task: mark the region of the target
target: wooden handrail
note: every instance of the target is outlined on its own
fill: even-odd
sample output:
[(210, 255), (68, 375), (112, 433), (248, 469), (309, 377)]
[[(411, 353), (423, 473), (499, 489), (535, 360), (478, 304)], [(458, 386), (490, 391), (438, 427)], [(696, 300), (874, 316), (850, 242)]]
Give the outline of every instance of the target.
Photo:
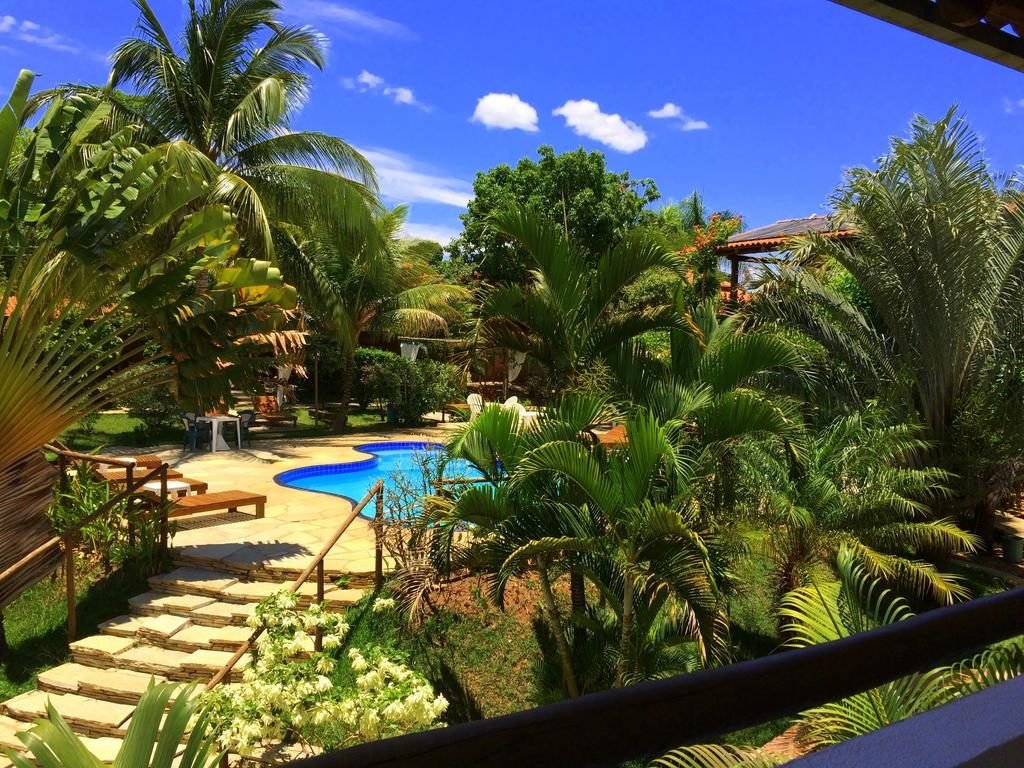
[[(126, 470), (125, 488), (110, 498), (92, 513), (69, 529), (50, 538), (0, 573), (0, 584), (37, 559), (63, 543), (64, 548), (67, 610), (67, 634), (69, 642), (75, 639), (77, 631), (76, 595), (73, 549), (83, 529), (107, 514), (119, 504), (131, 500), (145, 484), (159, 477), (161, 488), (161, 503), (166, 500), (168, 463), (163, 463), (138, 479), (132, 476), (136, 461), (73, 452), (60, 445), (45, 444), (42, 448), (57, 453), (60, 476), (59, 481), (62, 492), (67, 486), (66, 468), (68, 460), (123, 466)], [(160, 545), (162, 550), (166, 552), (168, 541), (167, 513), (163, 512), (160, 521)]]
[(109, 499), (94, 512), (70, 529), (61, 534), (55, 535), (0, 573), (0, 584), (16, 572), (63, 541), (77, 537), (84, 527), (94, 522), (118, 504), (131, 498), (146, 483), (166, 473), (168, 465), (162, 464), (145, 475), (127, 484), (125, 489)]
[(504, 716), (378, 741), (291, 763), (296, 768), (509, 768), (521, 766), (563, 768), (617, 766), (626, 761), (650, 758), (682, 745), (708, 741), (737, 730), (787, 716), (868, 690), (914, 673), (925, 672), (965, 658), (997, 642), (1024, 634), (1024, 586), (1001, 593), (943, 608), (847, 638), (722, 667), (583, 696)]
[[(378, 480), (366, 495), (350, 512), (323, 546), (317, 555), (288, 587), (288, 591), (296, 593), (315, 570), (317, 571), (318, 601), (323, 601), (324, 579), (324, 570), (323, 561), (354, 520), (358, 517), (373, 497), (383, 498), (383, 480)], [(228, 662), (214, 676), (206, 685), (206, 690), (211, 690), (224, 681), (238, 662), (252, 647), (263, 631), (263, 627), (258, 627), (247, 640), (242, 643)], [(320, 644), (319, 631), (316, 644)], [(379, 501), (378, 503), (378, 518), (380, 514)]]
[(44, 449), (63, 456), (68, 459), (79, 461), (85, 461), (100, 464), (106, 464), (126, 468), (137, 466), (137, 461), (132, 459), (94, 454), (86, 454), (77, 452), (48, 443), (44, 445)]

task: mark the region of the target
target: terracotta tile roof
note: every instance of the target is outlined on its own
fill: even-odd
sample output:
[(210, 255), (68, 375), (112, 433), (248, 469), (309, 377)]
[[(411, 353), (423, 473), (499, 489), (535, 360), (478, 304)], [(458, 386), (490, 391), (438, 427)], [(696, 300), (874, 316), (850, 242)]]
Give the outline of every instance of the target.
[(731, 235), (726, 243), (716, 248), (720, 254), (770, 252), (781, 248), (795, 236), (816, 233), (831, 237), (850, 237), (856, 234), (855, 228), (848, 223), (840, 222), (833, 216), (814, 216), (804, 218), (784, 219), (771, 224)]

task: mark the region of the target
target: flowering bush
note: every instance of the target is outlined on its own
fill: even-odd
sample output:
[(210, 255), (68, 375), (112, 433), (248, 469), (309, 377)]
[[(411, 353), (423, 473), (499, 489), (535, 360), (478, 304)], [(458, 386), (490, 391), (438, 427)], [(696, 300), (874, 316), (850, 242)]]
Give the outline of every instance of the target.
[[(350, 628), (341, 615), (327, 612), (319, 604), (300, 611), (295, 594), (284, 590), (263, 601), (249, 621), (250, 626), (264, 628), (254, 651), (255, 661), (244, 671), (241, 685), (223, 685), (204, 695), (211, 727), (222, 747), (246, 756), (257, 747), (301, 741), (307, 748), (335, 749), (388, 736), (434, 727), (448, 705), (421, 675), (387, 657), (382, 649), (350, 650), (345, 658), (356, 675), (355, 689), (337, 687), (331, 677), (339, 661), (333, 654), (341, 645)], [(314, 652), (311, 633), (321, 630), (324, 652)], [(374, 611), (390, 610), (389, 599), (382, 598), (373, 606)]]

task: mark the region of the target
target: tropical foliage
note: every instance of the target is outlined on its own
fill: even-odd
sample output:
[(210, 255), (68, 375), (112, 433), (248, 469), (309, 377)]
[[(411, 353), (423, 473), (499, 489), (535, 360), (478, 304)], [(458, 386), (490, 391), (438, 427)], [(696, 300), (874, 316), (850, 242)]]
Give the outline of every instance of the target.
[[(114, 768), (136, 768), (141, 765), (153, 768), (215, 768), (221, 759), (209, 730), (207, 715), (201, 712), (194, 686), (151, 683), (140, 699), (131, 717), (124, 740), (113, 762)], [(30, 760), (27, 756), (7, 750), (7, 756), (17, 768), (34, 768), (37, 764), (56, 768), (99, 768), (106, 765), (91, 754), (79, 737), (75, 735), (52, 704), (47, 705), (47, 719), (41, 720), (30, 730), (18, 736), (34, 759)]]

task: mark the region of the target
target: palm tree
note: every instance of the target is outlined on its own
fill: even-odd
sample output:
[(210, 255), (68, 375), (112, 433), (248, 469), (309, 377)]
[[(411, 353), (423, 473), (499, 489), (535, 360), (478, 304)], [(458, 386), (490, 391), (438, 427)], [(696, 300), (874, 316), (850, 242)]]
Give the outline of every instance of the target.
[(530, 254), (530, 282), (525, 285), (503, 285), (489, 289), (480, 300), (480, 335), (493, 346), (526, 354), (548, 372), (556, 398), (583, 372), (599, 362), (631, 351), (630, 342), (647, 332), (678, 327), (680, 320), (673, 305), (620, 311), (617, 304), (623, 290), (652, 269), (667, 268), (682, 274), (682, 260), (657, 244), (657, 239), (641, 232), (629, 235), (601, 257), (595, 273), (582, 253), (555, 224), (522, 208), (512, 208), (494, 215), (492, 226), (518, 243)]
[[(959, 431), (980, 416), (970, 401), (971, 394), (985, 393), (980, 430), (1001, 436), (985, 444), (1011, 443), (1018, 449), (1021, 418), (1021, 345), (1024, 338), (1024, 308), (1019, 299), (1024, 282), (1024, 203), (1016, 180), (1002, 186), (990, 170), (977, 137), (962, 118), (952, 111), (935, 123), (915, 118), (908, 139), (893, 139), (889, 152), (874, 169), (854, 169), (832, 200), (838, 220), (855, 226), (856, 238), (835, 239), (815, 235), (797, 239), (793, 249), (794, 266), (766, 276), (753, 307), (759, 315), (800, 329), (812, 336), (870, 387), (876, 382), (901, 396), (909, 412), (916, 412), (940, 451), (941, 463), (961, 476), (967, 494), (983, 498), (990, 472), (961, 462), (970, 444)], [(849, 272), (871, 309), (871, 317), (829, 284), (836, 265)], [(980, 474), (981, 488), (970, 488)]]
[[(548, 440), (531, 449), (517, 464), (521, 476), (532, 482), (550, 477), (560, 489), (560, 499), (554, 505), (541, 498), (518, 514), (524, 525), (534, 526), (532, 552), (556, 555), (575, 552), (581, 559), (582, 569), (618, 617), (619, 633), (615, 682), (619, 687), (638, 681), (644, 641), (650, 637), (651, 626), (669, 616), (695, 644), (701, 665), (723, 661), (727, 654), (727, 627), (717, 585), (724, 569), (715, 554), (714, 536), (694, 492), (697, 466), (695, 449), (678, 439), (681, 424), (662, 424), (649, 412), (640, 409), (625, 420), (629, 441), (622, 447), (608, 452), (571, 437)], [(638, 628), (638, 616), (647, 620)], [(511, 482), (523, 482), (518, 474)]]
[[(958, 664), (908, 676), (884, 685), (801, 713), (796, 724), (797, 741), (805, 751), (814, 751), (868, 733), (1024, 673), (1024, 643), (1016, 641), (990, 649)], [(914, 615), (908, 603), (867, 572), (852, 551), (842, 548), (837, 555), (838, 581), (810, 584), (787, 595), (781, 607), (791, 648), (803, 648), (846, 638), (858, 633), (906, 620)], [(757, 768), (777, 764), (773, 757), (755, 749), (737, 749), (712, 745), (700, 745), (674, 750), (653, 763), (661, 768)]]
[(639, 413), (629, 419), (630, 441), (621, 451), (607, 453), (586, 436), (591, 426), (606, 417), (608, 405), (602, 399), (568, 394), (533, 423), (524, 424), (514, 410), (490, 406), (453, 438), (448, 451), (476, 466), (490, 482), (428, 500), (426, 523), (443, 544), (443, 554), (434, 560), (490, 573), (491, 594), (500, 606), (508, 580), (531, 569), (539, 575), (546, 619), (554, 640), (567, 691), (574, 696), (586, 685), (607, 684), (599, 669), (581, 679), (581, 654), (570, 650), (565, 623), (553, 597), (552, 583), (570, 568), (584, 575), (604, 597), (603, 604), (572, 616), (577, 631), (587, 626), (593, 630), (582, 647), (588, 658), (614, 659), (611, 683), (623, 686), (651, 676), (678, 672), (725, 658), (727, 631), (716, 584), (724, 572), (716, 540), (689, 493), (694, 463), (676, 445), (672, 427), (658, 424), (649, 413)]
[(778, 598), (809, 583), (816, 567), (833, 567), (840, 548), (846, 548), (868, 574), (908, 593), (946, 604), (969, 596), (955, 575), (942, 573), (926, 559), (974, 549), (977, 538), (959, 528), (953, 520), (934, 518), (928, 503), (946, 497), (949, 474), (939, 468), (913, 466), (918, 458), (930, 447), (910, 425), (885, 426), (858, 414), (839, 419), (803, 440), (799, 457), (762, 443), (750, 443), (743, 449), (743, 461), (753, 475), (761, 477), (769, 526), (767, 550), (775, 565), (775, 587)]
[[(324, 69), (326, 38), (311, 28), (285, 25), (279, 20), (280, 2), (270, 0), (188, 0), (188, 17), (176, 48), (147, 0), (133, 0), (139, 11), (137, 34), (121, 43), (114, 52), (109, 83), (104, 92), (123, 120), (140, 123), (151, 133), (150, 144), (176, 140), (187, 141), (221, 169), (209, 199), (228, 205), (237, 215), (247, 248), (266, 257), (272, 255), (274, 226), (288, 223), (307, 231), (372, 233), (371, 206), (375, 182), (372, 167), (360, 153), (341, 139), (319, 132), (290, 130), (291, 120), (306, 101), (310, 88), (309, 68)], [(129, 84), (135, 95), (129, 99), (116, 90)]]
[[(272, 350), (292, 349), (300, 339), (275, 333), (287, 310), (295, 305), (295, 291), (269, 263), (239, 257), (240, 243), (233, 216), (222, 206), (201, 204), (217, 177), (217, 168), (185, 142), (152, 147), (137, 143), (131, 126), (110, 132), (110, 105), (88, 94), (55, 97), (34, 128), (18, 133), (34, 76), (22, 71), (0, 116), (0, 198), (9, 204), (0, 233), (0, 304), (5, 316), (0, 327), (0, 428), (6, 436), (0, 448), (0, 570), (6, 569), (51, 534), (44, 513), (50, 501), (52, 480), (40, 448), (76, 421), (135, 391), (160, 384), (174, 384), (182, 397), (208, 406), (230, 388), (230, 377), (243, 374)], [(0, 607), (49, 570), (44, 558), (0, 583)], [(195, 275), (207, 274), (207, 291), (195, 291)]]
[(369, 236), (354, 232), (298, 243), (291, 239), (277, 250), (287, 273), (297, 275), (302, 285), (316, 285), (317, 289), (306, 294), (306, 307), (341, 346), (344, 356), (341, 387), (341, 405), (335, 425), (339, 428), (345, 425), (353, 385), (355, 352), (364, 334), (375, 333), (387, 338), (403, 333), (416, 336), (439, 335), (447, 332), (449, 321), (458, 316), (457, 303), (468, 299), (470, 295), (466, 288), (445, 283), (429, 261), (440, 247), (430, 241), (403, 239), (402, 232), (408, 213), (407, 206), (398, 206), (374, 217), (374, 232)]

